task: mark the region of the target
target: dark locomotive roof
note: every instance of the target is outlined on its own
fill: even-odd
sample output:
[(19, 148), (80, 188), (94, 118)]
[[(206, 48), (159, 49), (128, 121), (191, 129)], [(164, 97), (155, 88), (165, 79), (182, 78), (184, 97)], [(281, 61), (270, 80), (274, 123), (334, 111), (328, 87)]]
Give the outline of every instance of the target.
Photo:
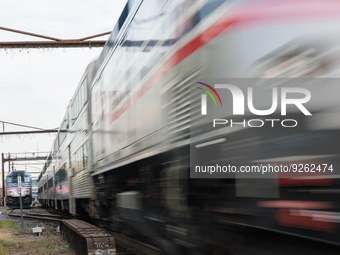
[(26, 171), (14, 171), (10, 173), (6, 176), (6, 178), (7, 182), (10, 177), (11, 181), (9, 182), (17, 182), (17, 177), (20, 176), (21, 176), (22, 180), (22, 182), (27, 182), (24, 177), (31, 177), (30, 174)]
[(13, 177), (17, 177), (18, 175), (23, 176), (30, 176), (28, 172), (26, 171), (14, 171), (10, 173), (6, 176), (8, 177), (12, 176)]

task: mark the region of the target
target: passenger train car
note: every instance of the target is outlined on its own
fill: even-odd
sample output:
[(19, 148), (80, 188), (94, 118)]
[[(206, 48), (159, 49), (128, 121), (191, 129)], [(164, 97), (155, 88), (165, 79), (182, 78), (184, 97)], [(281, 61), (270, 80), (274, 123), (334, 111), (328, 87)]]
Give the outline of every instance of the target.
[[(39, 200), (44, 204), (78, 215), (87, 216), (112, 229), (137, 231), (154, 239), (169, 254), (217, 254), (236, 253), (243, 249), (248, 230), (255, 229), (339, 245), (339, 182), (337, 173), (339, 165), (339, 122), (333, 118), (340, 111), (336, 86), (310, 86), (311, 93), (321, 93), (321, 99), (308, 106), (313, 116), (308, 118), (289, 108), (289, 116), (301, 123), (297, 129), (273, 129), (268, 125), (260, 129), (249, 128), (230, 130), (223, 128), (213, 131), (197, 118), (196, 101), (190, 101), (192, 94), (190, 85), (198, 81), (220, 79), (255, 79), (262, 93), (273, 87), (280, 87), (281, 82), (267, 87), (265, 78), (337, 78), (339, 74), (339, 44), (340, 4), (336, 1), (288, 1), (272, 0), (246, 1), (214, 0), (209, 1), (177, 0), (169, 1), (146, 0), (142, 1), (128, 1), (99, 58), (88, 66), (72, 99), (39, 179)], [(239, 178), (235, 175), (227, 178), (190, 178), (190, 151), (206, 164), (259, 165), (263, 163), (284, 164), (332, 164), (336, 170), (329, 175), (318, 174), (311, 176), (301, 175), (296, 178), (283, 178), (278, 175), (273, 178)], [(226, 112), (219, 117), (229, 119), (230, 113)], [(207, 108), (215, 107), (210, 100)], [(226, 152), (228, 156), (222, 157), (220, 151)], [(274, 112), (273, 119), (281, 117)], [(270, 103), (265, 99), (264, 107)]]
[(77, 206), (79, 215), (81, 208), (85, 208), (79, 204), (89, 204), (89, 199), (94, 195), (91, 178), (89, 174), (89, 127), (89, 107), (88, 92), (90, 81), (92, 78), (92, 71), (96, 62), (92, 62), (88, 67), (81, 80), (74, 97), (72, 99), (62, 122), (57, 136), (52, 147), (50, 154), (45, 163), (41, 174), (39, 178), (38, 190), (39, 196), (39, 201), (47, 205), (75, 214)]
[(18, 178), (20, 175), (22, 182), (22, 186), (21, 190), (22, 202), (23, 207), (30, 207), (32, 200), (32, 182), (31, 177), (28, 173), (27, 171), (13, 171), (6, 176), (6, 193), (7, 197), (6, 204), (9, 208), (19, 208), (20, 206), (20, 194), (18, 188)]

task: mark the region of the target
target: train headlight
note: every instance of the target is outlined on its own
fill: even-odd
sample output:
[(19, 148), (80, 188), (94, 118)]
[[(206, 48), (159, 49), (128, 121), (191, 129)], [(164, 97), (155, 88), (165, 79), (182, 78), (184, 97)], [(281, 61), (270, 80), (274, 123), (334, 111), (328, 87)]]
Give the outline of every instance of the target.
[(29, 192), (30, 191), (26, 190), (25, 189), (24, 194), (29, 194)]
[(7, 194), (10, 195), (14, 194), (14, 192), (12, 191), (7, 191)]

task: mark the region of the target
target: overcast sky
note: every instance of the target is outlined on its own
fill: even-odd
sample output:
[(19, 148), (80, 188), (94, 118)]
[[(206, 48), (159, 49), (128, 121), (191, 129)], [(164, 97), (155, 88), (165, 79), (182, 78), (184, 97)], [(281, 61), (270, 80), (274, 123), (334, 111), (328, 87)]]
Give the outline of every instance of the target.
[[(102, 48), (83, 48), (75, 49), (67, 48), (65, 49), (24, 49), (8, 50), (0, 49), (0, 121), (5, 121), (43, 128), (54, 128), (59, 127), (69, 102), (88, 63), (100, 54)], [(83, 0), (61, 0), (57, 1), (43, 0), (13, 0), (0, 2), (0, 27), (4, 27), (64, 39), (76, 39), (111, 31), (115, 24), (126, 2), (125, 0), (99, 0), (95, 1)], [(0, 136), (0, 152), (9, 153), (38, 151), (50, 151), (54, 135), (43, 134), (45, 135)], [(0, 30), (0, 42), (17, 41), (38, 41), (43, 39)], [(18, 131), (27, 129), (5, 125), (5, 131)], [(106, 40), (109, 36), (105, 36), (94, 39)], [(21, 170), (26, 167), (17, 165), (16, 169)], [(2, 125), (0, 125), (0, 132), (2, 132)]]

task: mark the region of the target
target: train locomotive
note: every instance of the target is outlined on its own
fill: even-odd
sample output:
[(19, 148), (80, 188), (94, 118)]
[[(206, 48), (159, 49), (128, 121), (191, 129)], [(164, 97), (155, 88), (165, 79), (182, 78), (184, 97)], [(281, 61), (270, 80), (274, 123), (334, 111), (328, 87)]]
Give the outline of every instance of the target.
[[(199, 101), (191, 101), (191, 85), (200, 81), (224, 79), (256, 79), (258, 88), (265, 94), (273, 88), (281, 88), (282, 82), (267, 85), (265, 78), (333, 78), (339, 75), (339, 23), (340, 5), (335, 1), (271, 1), (177, 0), (171, 1), (146, 0), (142, 1), (128, 1), (99, 58), (88, 65), (72, 98), (39, 178), (39, 200), (42, 204), (80, 216), (88, 218), (114, 230), (136, 231), (155, 240), (162, 249), (170, 254), (219, 254), (242, 253), (248, 232), (254, 229), (291, 236), (339, 245), (339, 180), (335, 170), (339, 167), (339, 122), (328, 120), (340, 111), (336, 86), (309, 86), (308, 89), (323, 96), (318, 102), (308, 105), (312, 117), (299, 114), (299, 109), (288, 108), (289, 118), (299, 122), (299, 127), (292, 129), (281, 127), (275, 130), (268, 124), (260, 128), (249, 127), (230, 129), (228, 125), (213, 130), (198, 118)], [(267, 164), (300, 165), (332, 165), (332, 171), (326, 176), (320, 171), (312, 176), (298, 175), (293, 178), (281, 178), (278, 174), (271, 178), (237, 178), (236, 174), (226, 178), (190, 178), (190, 153), (195, 153), (198, 162), (213, 165), (257, 165)], [(252, 115), (246, 113), (243, 119), (234, 119), (239, 123), (250, 123)], [(220, 112), (220, 119), (230, 119), (231, 112)], [(259, 99), (261, 107), (270, 107), (271, 101)], [(272, 121), (282, 118), (279, 113), (273, 112)], [(208, 109), (215, 107), (212, 99), (208, 104)], [(221, 152), (228, 153), (223, 158)]]
[(19, 208), (20, 206), (20, 194), (18, 190), (18, 178), (20, 175), (22, 182), (21, 194), (22, 198), (22, 206), (25, 207), (30, 207), (32, 200), (32, 182), (31, 177), (28, 173), (27, 171), (13, 171), (6, 176), (6, 193), (7, 197), (6, 204), (9, 208)]

